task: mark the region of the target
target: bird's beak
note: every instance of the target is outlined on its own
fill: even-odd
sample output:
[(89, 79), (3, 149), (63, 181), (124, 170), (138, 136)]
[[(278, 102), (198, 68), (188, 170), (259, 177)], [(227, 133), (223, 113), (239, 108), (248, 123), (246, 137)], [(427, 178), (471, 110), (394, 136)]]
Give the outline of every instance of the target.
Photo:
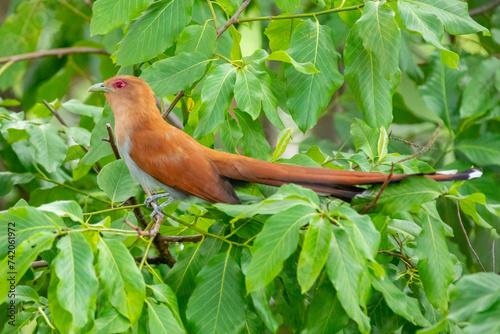
[(111, 91), (112, 89), (108, 87), (105, 86), (104, 83), (100, 83), (93, 85), (90, 88), (89, 86), (88, 92), (104, 92), (106, 93)]

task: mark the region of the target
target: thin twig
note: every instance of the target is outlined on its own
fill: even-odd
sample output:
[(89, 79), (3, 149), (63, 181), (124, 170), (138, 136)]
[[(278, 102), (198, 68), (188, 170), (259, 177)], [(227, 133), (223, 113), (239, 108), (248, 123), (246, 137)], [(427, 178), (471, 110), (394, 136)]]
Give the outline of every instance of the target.
[(393, 173), (395, 164), (393, 163), (392, 163), (390, 172), (379, 190), (374, 200), (366, 206), (359, 212), (363, 214), (364, 214), (368, 212), (372, 207), (376, 206), (377, 203), (380, 197), (383, 192), (387, 187), (391, 180), (394, 174)]
[[(416, 144), (404, 139), (395, 137), (392, 136), (392, 130), (389, 134), (389, 139), (390, 139), (402, 142), (406, 144), (407, 146), (411, 146), (415, 148), (423, 148), (423, 146)], [(436, 148), (429, 148), (429, 150), (436, 150)]]
[(379, 250), (378, 253), (381, 254), (387, 254), (394, 257), (398, 257), (400, 258), (406, 263), (414, 269), (417, 269), (416, 265), (414, 265), (406, 255), (389, 251), (387, 250)]
[(485, 13), (486, 12), (499, 6), (500, 6), (500, 0), (495, 0), (481, 7), (476, 8), (471, 10), (469, 10), (469, 15), (472, 16), (473, 16)]
[(28, 53), (10, 56), (0, 58), (0, 63), (13, 62), (21, 61), (49, 56), (56, 56), (60, 58), (64, 55), (73, 54), (84, 53), (107, 54), (109, 53), (106, 50), (101, 48), (87, 47), (70, 47), (66, 48), (63, 48), (44, 50)]
[(199, 242), (204, 239), (202, 238), (205, 237), (201, 234), (196, 234), (198, 235), (175, 236), (160, 236), (159, 239), (164, 242), (169, 243), (177, 243), (190, 242), (195, 243)]
[(460, 202), (456, 201), (457, 211), (458, 219), (463, 231), (467, 242), (469, 247), (473, 253), (484, 272), (486, 272), (486, 270), (481, 261), (479, 257), (473, 247), (470, 241), (461, 218), (459, 203)]
[(438, 125), (438, 126), (433, 135), (425, 146), (420, 150), (414, 154), (409, 157), (408, 157), (397, 162), (397, 164), (416, 158), (423, 154), (430, 149), (433, 144), (437, 138), (443, 124), (443, 121), (441, 120)]
[(233, 24), (238, 22), (238, 17), (244, 9), (248, 6), (251, 1), (252, 0), (245, 0), (235, 13), (231, 18), (231, 19), (227, 21), (225, 25), (220, 29), (218, 30), (217, 34), (217, 38), (218, 38)]
[(109, 142), (113, 151), (114, 154), (117, 160), (121, 159), (114, 137), (112, 128), (110, 123), (106, 123), (106, 126), (109, 138), (108, 139), (104, 138), (102, 140)]
[(185, 93), (183, 90), (179, 92), (178, 92), (174, 99), (172, 101), (167, 109), (162, 113), (162, 117), (164, 118), (167, 117), (181, 98), (184, 97)]
[(496, 262), (495, 264), (496, 261), (495, 250), (495, 240), (497, 239), (493, 239), (492, 244), (492, 272), (493, 272), (497, 271), (495, 269)]

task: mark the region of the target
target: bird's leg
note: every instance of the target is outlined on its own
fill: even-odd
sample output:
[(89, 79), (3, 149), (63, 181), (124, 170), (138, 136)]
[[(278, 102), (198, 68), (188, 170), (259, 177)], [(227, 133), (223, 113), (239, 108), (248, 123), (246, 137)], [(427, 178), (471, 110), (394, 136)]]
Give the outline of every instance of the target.
[[(153, 211), (150, 216), (153, 220), (155, 220), (155, 216), (158, 215), (163, 216), (162, 210), (168, 205), (174, 201), (170, 194), (166, 193), (162, 193), (164, 194), (160, 194), (149, 196), (147, 197), (145, 201), (146, 207), (151, 208), (153, 207)], [(157, 201), (161, 198), (167, 198), (167, 199), (164, 203), (160, 204), (159, 205)], [(154, 206), (152, 206), (152, 202), (153, 203), (157, 204)]]
[(152, 208), (152, 207), (151, 203), (155, 203), (159, 206), (158, 199), (164, 198), (168, 198), (170, 199), (171, 197), (169, 193), (161, 193), (163, 194), (159, 194), (148, 196), (147, 196), (145, 201), (144, 204), (145, 204), (147, 208)]

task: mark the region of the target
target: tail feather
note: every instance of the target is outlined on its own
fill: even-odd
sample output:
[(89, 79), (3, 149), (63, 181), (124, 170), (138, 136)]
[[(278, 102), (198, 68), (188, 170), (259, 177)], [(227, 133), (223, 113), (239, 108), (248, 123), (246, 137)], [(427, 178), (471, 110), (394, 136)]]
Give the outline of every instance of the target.
[[(363, 172), (336, 170), (322, 168), (304, 167), (272, 163), (233, 154), (211, 150), (210, 157), (222, 176), (232, 179), (275, 186), (292, 183), (306, 187), (320, 193), (336, 197), (348, 201), (367, 190), (356, 186), (363, 185), (374, 185), (383, 183), (387, 179), (388, 174), (369, 172)], [(410, 175), (396, 174), (392, 176), (391, 183), (397, 182), (405, 178), (415, 176), (424, 176), (439, 181), (450, 181), (467, 180), (479, 177), (483, 174), (479, 169), (473, 168), (462, 172), (450, 171)]]

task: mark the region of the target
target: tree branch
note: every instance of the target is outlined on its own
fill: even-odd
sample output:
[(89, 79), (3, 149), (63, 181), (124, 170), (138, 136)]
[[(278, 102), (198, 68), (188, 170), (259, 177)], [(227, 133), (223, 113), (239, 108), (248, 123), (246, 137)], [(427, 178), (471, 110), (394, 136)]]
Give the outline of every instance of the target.
[(500, 6), (500, 0), (495, 0), (481, 7), (480, 7), (473, 9), (468, 12), (470, 16), (473, 16), (482, 14), (486, 12), (499, 6)]
[(217, 38), (218, 38), (233, 24), (238, 22), (238, 17), (244, 9), (248, 6), (251, 1), (252, 0), (245, 0), (235, 13), (231, 18), (231, 19), (227, 21), (225, 25), (217, 32)]
[(407, 158), (401, 160), (396, 163), (398, 164), (416, 158), (417, 158), (424, 153), (429, 150), (437, 138), (438, 135), (443, 124), (443, 121), (440, 121), (436, 130), (435, 131), (433, 135), (425, 146), (419, 151)]
[(476, 258), (477, 260), (484, 272), (486, 272), (486, 270), (481, 261), (479, 257), (473, 247), (468, 236), (464, 226), (462, 220), (460, 212), (459, 202), (457, 200), (456, 202), (458, 219), (465, 236), (467, 242), (469, 247)]
[(185, 93), (183, 90), (179, 92), (172, 101), (167, 109), (163, 112), (162, 116), (163, 118), (167, 117), (181, 98), (184, 97)]
[(10, 56), (0, 58), (0, 63), (13, 62), (45, 57), (48, 56), (56, 56), (60, 58), (64, 55), (73, 54), (84, 53), (107, 54), (109, 53), (106, 50), (101, 48), (87, 47), (70, 47), (66, 48), (60, 48), (56, 49), (44, 50), (28, 53)]
[(398, 257), (400, 258), (407, 264), (414, 269), (418, 269), (417, 268), (410, 260), (406, 255), (389, 251), (387, 250), (380, 250), (376, 253), (382, 254), (386, 254), (394, 257)]
[(101, 140), (109, 142), (115, 156), (117, 160), (121, 159), (114, 137), (112, 128), (110, 124), (111, 123), (106, 123), (107, 132), (108, 132), (109, 139), (104, 138)]
[(386, 189), (392, 178), (395, 164), (393, 162), (391, 168), (390, 172), (379, 190), (373, 202), (370, 203), (359, 212), (362, 214), (364, 214), (368, 212), (372, 207), (376, 206), (377, 203), (381, 195), (385, 189)]

